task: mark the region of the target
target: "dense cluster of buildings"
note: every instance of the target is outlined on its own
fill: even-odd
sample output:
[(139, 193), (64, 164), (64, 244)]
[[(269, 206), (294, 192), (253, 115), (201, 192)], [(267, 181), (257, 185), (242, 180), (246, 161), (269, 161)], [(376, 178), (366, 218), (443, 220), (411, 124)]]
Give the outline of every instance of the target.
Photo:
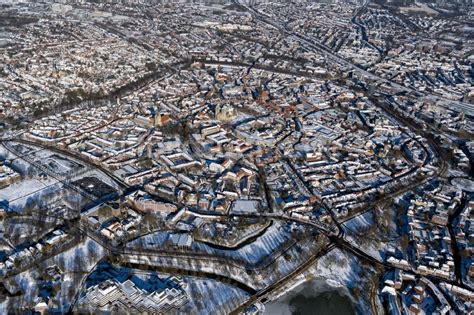
[(389, 255), (386, 261), (398, 269), (385, 275), (385, 286), (382, 291), (384, 297), (390, 305), (390, 314), (400, 314), (405, 310), (415, 314), (436, 312), (445, 313), (451, 310), (456, 312), (467, 313), (473, 310), (474, 295), (468, 288), (472, 285), (473, 267), (471, 256), (473, 243), (468, 236), (473, 234), (470, 230), (470, 213), (473, 208), (469, 198), (462, 190), (445, 182), (432, 181), (417, 190), (415, 194), (409, 193), (398, 200), (399, 206), (407, 212), (406, 228), (400, 228), (407, 232), (407, 237), (401, 247), (402, 255), (398, 254)]
[[(389, 250), (379, 241), (379, 263), (389, 267), (374, 287), (384, 308), (392, 314), (468, 313), (473, 311), (474, 241), (472, 164), (474, 155), (473, 54), (469, 13), (450, 20), (442, 4), (406, 6), (399, 10), (367, 1), (293, 1), (290, 5), (281, 1), (213, 1), (212, 7), (200, 1), (191, 4), (169, 1), (64, 1), (9, 1), (0, 5), (0, 209), (7, 219), (0, 222), (0, 278), (14, 277), (54, 254), (77, 248), (79, 253), (98, 246), (118, 257), (90, 257), (89, 273), (76, 293), (75, 310), (138, 313), (182, 313), (191, 302), (189, 293), (207, 292), (195, 282), (191, 289), (178, 277), (162, 279), (152, 273), (149, 278), (118, 266), (122, 263), (167, 268), (178, 261), (194, 272), (204, 271), (238, 281), (247, 295), (246, 280), (267, 285), (295, 270), (327, 239), (343, 249), (359, 246), (342, 224), (376, 208), (382, 213), (396, 210), (397, 221), (386, 225), (400, 236), (392, 241), (398, 248)], [(29, 242), (12, 242), (6, 227), (15, 218), (43, 220), (45, 229), (33, 232)], [(39, 292), (35, 309), (41, 312), (53, 306), (54, 294)], [(373, 263), (376, 259), (353, 248), (349, 252)]]
[(43, 19), (39, 13), (27, 27), (12, 25), (3, 30), (3, 35), (12, 43), (3, 50), (0, 84), (2, 88), (0, 117), (20, 120), (53, 112), (58, 108), (64, 108), (85, 99), (99, 99), (143, 76), (150, 71), (148, 66), (156, 56), (129, 43), (124, 39), (117, 36), (110, 36), (109, 30), (104, 29), (105, 25), (90, 23), (85, 24), (63, 20), (54, 21)]
[(459, 286), (446, 283), (447, 282), (436, 283), (423, 276), (419, 277), (407, 272), (397, 270), (385, 274), (384, 279), (384, 286), (381, 292), (381, 295), (388, 305), (389, 314), (430, 314), (434, 313), (445, 314), (456, 312), (457, 313), (468, 313), (472, 311), (472, 304), (474, 301), (474, 296), (472, 292)]
[(441, 185), (437, 187), (432, 187), (436, 184), (432, 186), (427, 186), (423, 196), (417, 196), (410, 201), (410, 206), (407, 211), (409, 232), (409, 238), (414, 249), (414, 255), (413, 260), (418, 265), (417, 270), (426, 274), (433, 273), (440, 277), (448, 279), (454, 279), (454, 265), (451, 240), (448, 229), (449, 215), (454, 214), (456, 207), (460, 205), (462, 193), (463, 192), (447, 185)]
[[(472, 43), (469, 39), (470, 28), (465, 25), (468, 15), (461, 16), (455, 21), (426, 6), (415, 12), (415, 16), (410, 16), (410, 10), (398, 12), (393, 8), (380, 6), (373, 4), (362, 10), (354, 17), (352, 7), (345, 2), (330, 4), (315, 3), (308, 6), (305, 2), (291, 6), (277, 5), (273, 3), (264, 3), (256, 6), (270, 16), (282, 19), (287, 16), (293, 16), (304, 8), (308, 14), (287, 24), (291, 29), (306, 34), (313, 38), (319, 38), (318, 42), (357, 64), (383, 77), (419, 91), (428, 91), (455, 100), (463, 99), (472, 101), (474, 94), (472, 87), (473, 74), (471, 64), (474, 59), (472, 52)], [(336, 11), (338, 18), (333, 18)]]

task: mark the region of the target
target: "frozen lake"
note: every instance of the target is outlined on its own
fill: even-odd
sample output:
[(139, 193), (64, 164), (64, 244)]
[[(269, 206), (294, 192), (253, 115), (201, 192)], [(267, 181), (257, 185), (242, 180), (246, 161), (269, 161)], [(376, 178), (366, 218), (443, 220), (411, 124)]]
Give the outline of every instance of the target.
[(275, 301), (265, 305), (265, 315), (289, 315), (287, 314), (304, 315), (314, 314), (323, 315), (351, 315), (356, 314), (352, 300), (340, 289), (328, 287), (324, 280), (315, 280), (303, 284), (299, 286), (294, 290), (284, 295)]

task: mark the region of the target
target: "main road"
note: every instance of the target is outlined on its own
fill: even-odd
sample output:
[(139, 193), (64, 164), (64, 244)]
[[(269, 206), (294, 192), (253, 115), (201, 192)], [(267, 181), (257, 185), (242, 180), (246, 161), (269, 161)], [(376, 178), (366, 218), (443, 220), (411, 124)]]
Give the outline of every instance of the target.
[[(420, 98), (437, 102), (437, 104), (453, 111), (453, 104), (460, 112), (464, 112), (471, 115), (474, 115), (474, 104), (448, 99), (441, 96), (422, 92), (408, 87), (368, 71), (346, 59), (338, 55), (327, 46), (317, 42), (305, 35), (290, 30), (287, 26), (277, 21), (272, 20), (272, 17), (269, 16), (260, 12), (251, 6), (245, 4), (240, 0), (233, 0), (234, 3), (244, 8), (251, 13), (258, 20), (274, 27), (286, 35), (297, 38), (300, 41), (304, 43), (315, 51), (323, 55), (328, 59), (344, 67), (346, 67), (358, 73), (366, 79), (379, 82), (392, 87), (401, 92), (416, 93)], [(360, 9), (356, 10), (356, 14), (359, 14), (369, 4), (369, 0), (365, 0)]]

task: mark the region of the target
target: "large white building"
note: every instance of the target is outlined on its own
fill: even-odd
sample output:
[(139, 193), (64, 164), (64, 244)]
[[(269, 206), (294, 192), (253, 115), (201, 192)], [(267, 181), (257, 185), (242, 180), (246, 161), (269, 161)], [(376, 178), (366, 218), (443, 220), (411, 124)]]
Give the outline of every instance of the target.
[(84, 295), (79, 299), (78, 306), (78, 310), (95, 310), (99, 309), (104, 310), (112, 310), (116, 309), (126, 313), (166, 313), (173, 309), (176, 311), (188, 302), (188, 297), (184, 289), (181, 280), (175, 277), (173, 277), (164, 282), (164, 288), (150, 292), (143, 288), (138, 287), (136, 283), (130, 279), (121, 282), (115, 279), (110, 279), (88, 288)]

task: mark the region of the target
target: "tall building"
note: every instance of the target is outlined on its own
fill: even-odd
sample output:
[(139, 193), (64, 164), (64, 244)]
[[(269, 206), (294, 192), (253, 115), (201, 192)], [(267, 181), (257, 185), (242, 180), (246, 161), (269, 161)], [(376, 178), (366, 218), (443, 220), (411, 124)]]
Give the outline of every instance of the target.
[(215, 113), (216, 119), (224, 121), (230, 120), (234, 118), (235, 116), (235, 110), (233, 106), (229, 105), (225, 104), (227, 105), (218, 105), (217, 104)]

